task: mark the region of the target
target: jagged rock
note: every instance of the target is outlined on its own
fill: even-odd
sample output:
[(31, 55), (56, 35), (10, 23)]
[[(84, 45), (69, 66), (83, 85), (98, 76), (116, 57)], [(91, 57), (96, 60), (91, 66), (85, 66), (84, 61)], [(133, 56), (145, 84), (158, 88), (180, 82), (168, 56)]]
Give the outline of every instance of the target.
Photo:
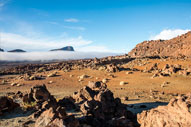
[(18, 104), (13, 101), (14, 100), (6, 96), (2, 96), (1, 98), (0, 96), (0, 116), (4, 114), (3, 113), (12, 111), (13, 110), (17, 107), (19, 107), (19, 104)]
[(106, 71), (109, 72), (119, 72), (120, 71), (119, 67), (118, 67), (114, 64), (110, 64), (106, 66)]
[[(105, 126), (114, 118), (119, 119), (117, 118), (124, 117), (124, 121), (128, 121), (128, 119), (130, 119), (134, 118), (134, 115), (126, 109), (126, 105), (122, 104), (120, 99), (119, 98), (115, 98), (113, 97), (113, 93), (108, 89), (107, 88), (106, 84), (105, 84), (101, 82), (89, 82), (89, 84), (77, 92), (74, 93), (73, 97), (80, 107), (80, 109), (85, 117), (84, 119), (88, 119), (90, 117), (86, 117), (89, 116), (93, 118), (91, 118), (94, 122), (95, 120), (95, 123), (91, 123), (87, 122), (85, 123), (94, 127), (96, 126), (100, 127)], [(130, 126), (130, 122), (124, 122), (123, 126), (124, 125), (126, 127), (132, 127)], [(116, 122), (112, 122), (112, 126), (116, 126)], [(84, 121), (88, 121), (90, 120), (86, 120)]]
[(67, 110), (70, 110), (77, 109), (77, 106), (75, 104), (75, 100), (71, 97), (64, 97), (64, 98), (59, 100), (57, 104), (59, 104), (57, 105), (63, 107)]
[(72, 116), (67, 116), (67, 115), (64, 108), (63, 107), (59, 107), (55, 109), (51, 108), (50, 108), (42, 113), (38, 118), (35, 123), (35, 127), (66, 127), (64, 126), (69, 127), (79, 127), (79, 122)]
[(42, 85), (37, 85), (32, 88), (31, 89), (29, 93), (28, 93), (23, 96), (23, 102), (26, 103), (34, 103), (34, 102), (36, 103), (35, 107), (36, 111), (34, 114), (34, 116), (35, 118), (39, 116), (41, 113), (47, 109), (51, 108), (51, 106), (54, 110), (57, 106), (57, 102), (55, 98), (51, 95), (44, 84)]
[(142, 127), (152, 127), (150, 126), (159, 127), (190, 127), (191, 125), (191, 94), (189, 94), (185, 96), (179, 96), (176, 98), (171, 99), (168, 105), (166, 106), (158, 106), (158, 107), (147, 111), (143, 111), (143, 112), (137, 115), (138, 121), (141, 126)]

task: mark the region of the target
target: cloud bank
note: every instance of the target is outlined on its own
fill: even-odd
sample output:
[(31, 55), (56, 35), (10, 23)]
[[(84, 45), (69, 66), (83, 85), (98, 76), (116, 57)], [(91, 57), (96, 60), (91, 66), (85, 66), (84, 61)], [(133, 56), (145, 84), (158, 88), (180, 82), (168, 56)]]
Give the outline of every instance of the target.
[(171, 39), (178, 36), (179, 35), (181, 35), (186, 33), (191, 30), (187, 29), (186, 30), (180, 29), (176, 29), (172, 30), (170, 29), (166, 29), (162, 31), (158, 34), (150, 37), (149, 39), (152, 40), (156, 40), (160, 39), (165, 40)]
[(82, 46), (87, 45), (92, 43), (92, 41), (90, 40), (86, 40), (81, 36), (70, 38), (69, 37), (65, 38), (60, 37), (56, 38), (47, 38), (29, 37), (18, 34), (8, 33), (3, 32), (2, 34), (1, 32), (1, 48), (6, 49), (15, 49), (19, 48), (26, 50), (31, 50), (42, 51), (49, 50), (57, 48), (62, 48), (62, 47), (70, 45), (75, 47), (80, 46)]
[(101, 58), (103, 57), (116, 55), (118, 54), (112, 53), (107, 53), (99, 52), (101, 53), (95, 52), (79, 52), (63, 51), (56, 51), (52, 52), (33, 52), (17, 53), (4, 52), (0, 52), (0, 61), (36, 61), (53, 60), (71, 60), (80, 59), (93, 58), (98, 57), (96, 58)]

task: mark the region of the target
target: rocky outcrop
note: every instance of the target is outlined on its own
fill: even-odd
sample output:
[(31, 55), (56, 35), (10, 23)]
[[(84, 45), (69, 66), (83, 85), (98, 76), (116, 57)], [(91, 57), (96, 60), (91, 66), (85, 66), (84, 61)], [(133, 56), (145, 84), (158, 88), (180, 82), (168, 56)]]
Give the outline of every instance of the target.
[(155, 56), (166, 57), (164, 56), (181, 57), (191, 57), (191, 32), (189, 32), (187, 33), (169, 40), (157, 40), (145, 41), (136, 45), (136, 47), (127, 54), (131, 56), (132, 57), (142, 57)]
[(2, 96), (1, 98), (0, 96), (0, 116), (4, 114), (3, 113), (12, 111), (13, 110), (17, 107), (19, 107), (19, 104), (18, 104), (13, 101), (14, 100), (6, 96)]
[(71, 46), (67, 46), (59, 49), (53, 49), (49, 51), (74, 51), (74, 48)]
[[(108, 127), (106, 126), (115, 127), (132, 127), (134, 126), (132, 121), (131, 121), (134, 117), (134, 116), (131, 112), (126, 109), (126, 105), (122, 104), (120, 99), (119, 98), (115, 98), (113, 97), (113, 93), (108, 89), (107, 88), (106, 84), (104, 84), (100, 82), (89, 82), (89, 84), (81, 89), (77, 92), (74, 93), (73, 98), (75, 99), (76, 103), (78, 103), (83, 114), (85, 116), (84, 119), (81, 119), (81, 124), (86, 124), (90, 126), (97, 127)], [(95, 122), (90, 122), (93, 121)]]
[(139, 124), (142, 126), (140, 127), (190, 127), (191, 125), (191, 94), (189, 94), (185, 96), (178, 96), (177, 98), (171, 99), (168, 105), (166, 106), (160, 106), (156, 108), (146, 111), (144, 111), (140, 114), (137, 116)]
[(21, 49), (15, 49), (13, 50), (7, 51), (10, 52), (27, 52)]
[(35, 103), (35, 108), (36, 112), (34, 113), (34, 117), (36, 118), (40, 116), (42, 112), (43, 113), (46, 110), (50, 108), (56, 109), (57, 107), (57, 102), (55, 98), (50, 94), (45, 85), (37, 85), (32, 88), (31, 88), (30, 92), (24, 95), (23, 98), (23, 102), (28, 104)]

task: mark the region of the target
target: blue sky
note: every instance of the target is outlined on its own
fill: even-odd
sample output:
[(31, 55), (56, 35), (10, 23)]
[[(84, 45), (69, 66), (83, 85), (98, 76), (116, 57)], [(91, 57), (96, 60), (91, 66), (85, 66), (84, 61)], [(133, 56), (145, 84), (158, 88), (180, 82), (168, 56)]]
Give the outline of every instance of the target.
[(169, 39), (173, 37), (186, 32), (191, 29), (191, 0), (0, 0), (0, 32), (1, 30), (0, 38), (1, 40), (0, 47), (8, 50), (18, 48), (24, 49), (28, 51), (45, 51), (56, 48), (60, 48), (71, 44), (76, 50), (81, 51), (117, 52), (122, 53), (126, 53), (132, 49), (137, 44), (145, 40), (156, 39)]

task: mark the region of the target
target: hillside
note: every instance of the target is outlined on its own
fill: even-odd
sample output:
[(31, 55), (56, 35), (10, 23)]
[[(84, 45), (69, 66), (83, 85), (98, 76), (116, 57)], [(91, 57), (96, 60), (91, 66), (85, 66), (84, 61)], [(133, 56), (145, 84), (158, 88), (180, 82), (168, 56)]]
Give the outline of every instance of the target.
[(145, 41), (136, 45), (136, 47), (127, 54), (133, 57), (137, 57), (154, 56), (167, 56), (178, 57), (182, 56), (191, 57), (191, 32), (189, 32), (187, 33), (169, 40), (157, 40)]

